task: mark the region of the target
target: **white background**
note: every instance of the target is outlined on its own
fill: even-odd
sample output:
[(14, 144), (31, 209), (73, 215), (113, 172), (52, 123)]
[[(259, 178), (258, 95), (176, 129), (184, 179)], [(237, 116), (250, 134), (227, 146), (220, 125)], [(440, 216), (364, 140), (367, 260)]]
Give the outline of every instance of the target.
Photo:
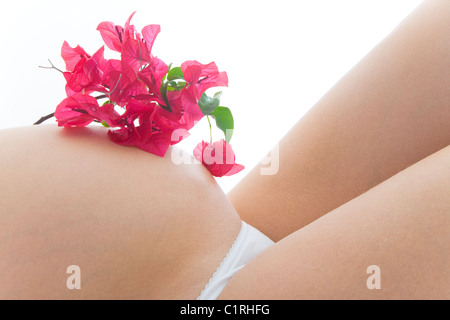
[[(225, 193), (241, 180), (312, 106), (348, 71), (423, 1), (419, 0), (256, 0), (227, 1), (207, 0), (177, 0), (77, 1), (27, 0), (23, 1), (1, 1), (0, 9), (0, 129), (30, 125), (42, 116), (51, 113), (64, 97), (64, 80), (59, 72), (39, 69), (39, 65), (48, 65), (47, 59), (51, 59), (56, 66), (65, 68), (59, 52), (65, 39), (73, 46), (80, 45), (92, 55), (103, 43), (96, 27), (101, 21), (111, 21), (122, 26), (133, 11), (138, 11), (132, 23), (140, 30), (147, 24), (161, 24), (162, 30), (152, 52), (168, 64), (172, 62), (178, 65), (187, 60), (197, 60), (203, 63), (215, 61), (221, 71), (227, 71), (231, 85), (224, 90), (222, 105), (228, 106), (234, 112), (236, 129), (232, 144), (237, 156), (237, 161), (248, 168), (239, 175), (218, 180)], [(202, 121), (191, 137), (178, 146), (191, 152), (198, 142), (209, 139), (207, 122)], [(220, 132), (215, 131), (214, 140), (220, 140)]]

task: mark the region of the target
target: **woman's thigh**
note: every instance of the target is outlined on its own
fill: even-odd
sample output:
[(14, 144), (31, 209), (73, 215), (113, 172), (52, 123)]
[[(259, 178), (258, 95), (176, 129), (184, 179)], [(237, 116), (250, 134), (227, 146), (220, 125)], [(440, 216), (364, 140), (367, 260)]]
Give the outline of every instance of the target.
[[(0, 131), (0, 242), (0, 298), (13, 299), (108, 298), (115, 299), (141, 298), (196, 299), (228, 251), (240, 229), (241, 221), (226, 197), (210, 175), (201, 165), (175, 165), (169, 157), (160, 158), (136, 149), (118, 146), (108, 140), (106, 130), (91, 128), (61, 129), (51, 126), (43, 126)], [(68, 278), (67, 267), (77, 265), (81, 270), (81, 290), (69, 290), (65, 284)]]
[(255, 259), (233, 278), (221, 296), (222, 299), (424, 299), (450, 299), (450, 147), (447, 147), (419, 162), (365, 193), (284, 239)]
[(242, 219), (258, 228), (273, 239), (277, 241), (375, 186), (393, 175), (450, 144), (450, 0), (430, 0), (425, 2), (393, 32), (346, 75), (311, 109), (279, 144), (279, 155), (272, 152), (273, 164), (279, 164), (279, 173), (272, 175), (261, 175), (267, 169), (262, 165), (251, 172), (229, 195)]

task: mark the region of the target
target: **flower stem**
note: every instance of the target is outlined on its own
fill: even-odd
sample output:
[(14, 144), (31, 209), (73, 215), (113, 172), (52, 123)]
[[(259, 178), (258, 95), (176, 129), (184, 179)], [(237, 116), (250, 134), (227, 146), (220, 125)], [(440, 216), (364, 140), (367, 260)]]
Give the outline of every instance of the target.
[(58, 71), (63, 74), (64, 74), (64, 72), (53, 65), (53, 64), (50, 59), (48, 59), (49, 63), (50, 61), (51, 67), (47, 67), (39, 66), (39, 68), (48, 69), (54, 69)]
[(55, 113), (51, 113), (53, 114), (50, 114), (46, 116), (45, 116), (40, 119), (35, 123), (33, 124), (35, 125), (39, 125), (48, 120), (54, 117), (55, 115)]
[(211, 122), (209, 116), (206, 116), (209, 124), (210, 132), (210, 142), (211, 146), (213, 144), (212, 131), (212, 127)]
[(109, 97), (105, 94), (106, 95), (101, 95), (94, 98), (98, 100), (104, 99)]
[(111, 92), (107, 93), (106, 94), (109, 99), (110, 101), (111, 99), (111, 95), (114, 93), (118, 86), (121, 80), (122, 76), (122, 75), (121, 73), (116, 84), (114, 88)]
[(169, 83), (168, 81), (164, 83), (161, 88), (161, 92), (165, 103), (166, 103), (166, 107), (162, 107), (165, 109), (170, 112), (172, 112), (172, 110), (167, 96), (167, 92)]

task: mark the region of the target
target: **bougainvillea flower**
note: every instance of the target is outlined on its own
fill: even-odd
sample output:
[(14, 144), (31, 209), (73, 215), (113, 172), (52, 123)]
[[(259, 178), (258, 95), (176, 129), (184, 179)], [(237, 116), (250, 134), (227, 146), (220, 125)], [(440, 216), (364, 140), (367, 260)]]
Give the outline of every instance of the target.
[(155, 110), (158, 106), (153, 103), (144, 103), (137, 100), (131, 100), (127, 106), (127, 110), (122, 116), (120, 122), (116, 122), (110, 126), (120, 128), (112, 130), (108, 133), (112, 141), (118, 144), (126, 146), (135, 146), (147, 152), (163, 157), (171, 144), (172, 129), (166, 130), (162, 130), (158, 127), (154, 118), (155, 114)]
[(74, 126), (83, 127), (88, 125), (98, 118), (99, 118), (99, 107), (98, 103), (96, 99), (90, 96), (77, 93), (62, 101), (57, 107), (55, 112), (55, 116), (59, 126), (62, 127), (70, 127)]
[(145, 27), (144, 27), (142, 31), (142, 35), (147, 48), (149, 52), (151, 52), (155, 41), (157, 36), (161, 31), (161, 29), (160, 25), (149, 25)]
[(62, 55), (66, 63), (67, 72), (64, 72), (64, 76), (67, 82), (66, 87), (66, 92), (68, 96), (84, 91), (87, 94), (97, 91), (102, 91), (106, 89), (101, 84), (102, 82), (103, 70), (105, 66), (104, 51), (104, 47), (101, 47), (91, 58), (81, 47), (71, 48), (66, 41), (62, 48)]
[(100, 33), (107, 47), (114, 51), (121, 53), (123, 46), (123, 44), (127, 41), (130, 36), (130, 29), (130, 23), (135, 13), (134, 11), (128, 19), (124, 28), (115, 24), (111, 22), (103, 22), (98, 25), (97, 29)]
[[(131, 146), (136, 147), (142, 150), (155, 155), (162, 157), (165, 155), (170, 145), (171, 135), (169, 132), (163, 133), (149, 131), (145, 131), (142, 126), (135, 128), (130, 128), (126, 127), (114, 130), (110, 130), (108, 134), (111, 140), (115, 143), (124, 146)], [(151, 133), (150, 135), (146, 133)]]
[(189, 91), (192, 91), (193, 95), (199, 100), (204, 92), (208, 89), (214, 87), (222, 86), (227, 87), (228, 85), (228, 77), (226, 72), (219, 72), (218, 68), (214, 62), (206, 65), (200, 63), (196, 61), (185, 61), (181, 66), (185, 79), (189, 85)]
[(152, 58), (148, 66), (141, 70), (138, 75), (139, 79), (143, 81), (147, 86), (150, 94), (154, 95), (155, 98), (160, 99), (161, 102), (163, 102), (163, 98), (161, 94), (161, 84), (162, 80), (169, 71), (168, 65), (160, 59), (156, 57), (152, 57)]
[(121, 56), (122, 63), (130, 67), (136, 72), (142, 69), (151, 62), (151, 55), (144, 43), (141, 39), (137, 39), (129, 38), (124, 44), (122, 49)]
[(142, 31), (142, 36), (137, 31), (135, 27), (131, 25), (131, 21), (135, 13), (133, 13), (128, 19), (124, 27), (118, 26), (111, 22), (101, 22), (97, 28), (100, 33), (105, 43), (110, 49), (121, 53), (121, 61), (137, 72), (150, 63), (152, 58), (151, 53), (152, 48), (158, 34), (160, 33), (161, 29), (159, 25), (147, 25)]
[(109, 126), (117, 128), (119, 129), (111, 130), (109, 134), (113, 141), (122, 145), (135, 145), (135, 140), (141, 137), (136, 129), (136, 125), (137, 121), (139, 126), (145, 117), (152, 118), (154, 111), (154, 105), (141, 103), (134, 100), (128, 104), (126, 112), (124, 113), (119, 121)]
[(121, 53), (122, 55), (122, 62), (125, 63), (137, 72), (143, 69), (146, 65), (150, 64), (153, 58), (151, 52), (155, 40), (161, 29), (159, 25), (150, 25), (145, 27), (142, 31), (142, 36), (137, 32), (134, 26), (130, 25), (131, 16), (125, 27), (124, 33), (126, 36), (123, 41), (123, 45)]
[(64, 42), (61, 51), (61, 55), (66, 65), (66, 70), (70, 72), (74, 72), (75, 68), (79, 63), (80, 61), (88, 59), (90, 57), (87, 53), (82, 47), (78, 46), (74, 48), (72, 48), (65, 40)]
[[(65, 41), (60, 52), (65, 62), (67, 71), (63, 73), (66, 80), (66, 92), (68, 97), (57, 106), (55, 116), (60, 127), (83, 127), (95, 121), (111, 128), (107, 134), (113, 142), (126, 146), (134, 146), (155, 155), (164, 156), (170, 146), (178, 143), (189, 136), (189, 131), (207, 114), (212, 114), (203, 101), (205, 91), (213, 87), (228, 86), (228, 74), (219, 71), (215, 63), (203, 64), (196, 61), (188, 61), (182, 64), (180, 68), (169, 68), (162, 60), (152, 55), (152, 50), (156, 39), (161, 30), (160, 25), (147, 25), (140, 34), (131, 22), (134, 12), (128, 19), (123, 27), (110, 22), (101, 22), (97, 28), (107, 47), (120, 54), (120, 60), (104, 59), (104, 45), (92, 57), (80, 46), (73, 48)], [(243, 166), (235, 163), (235, 155), (230, 145), (222, 140), (211, 144), (202, 141), (194, 151), (195, 157), (216, 177), (233, 175), (243, 170)], [(224, 130), (224, 119), (220, 119), (215, 115), (219, 129)], [(233, 122), (231, 112), (226, 120)], [(101, 107), (98, 100), (106, 100)]]
[(210, 88), (220, 86), (228, 86), (228, 77), (226, 72), (220, 72), (214, 62), (206, 65), (200, 63), (196, 61), (187, 61), (182, 64), (181, 67), (184, 77), (188, 85), (184, 91), (182, 97), (182, 103), (185, 112), (188, 116), (187, 122), (190, 126), (202, 119), (204, 116), (198, 105), (199, 100), (205, 91)]
[[(169, 111), (161, 107), (157, 108), (155, 111), (155, 120), (158, 124), (159, 128), (164, 131), (176, 131), (176, 135), (172, 141), (171, 145), (177, 144), (189, 136), (189, 130), (193, 128), (197, 124), (198, 120), (194, 120), (193, 114), (185, 111), (182, 105), (182, 99), (183, 91), (168, 91), (167, 94), (168, 101), (171, 108), (171, 110)], [(196, 116), (196, 119), (203, 117), (202, 113), (200, 116)]]
[(135, 80), (135, 73), (131, 68), (127, 68), (126, 65), (122, 65), (122, 62), (119, 60), (111, 59), (107, 61), (104, 71), (102, 82), (107, 89), (106, 93), (110, 98), (110, 100), (115, 102), (120, 105), (120, 94), (122, 89)]
[(107, 61), (103, 76), (102, 83), (107, 88), (105, 92), (110, 101), (124, 107), (133, 97), (148, 94), (147, 88), (144, 82), (143, 82), (138, 79), (136, 73), (131, 68), (124, 64), (119, 60), (114, 60), (112, 59)]
[(192, 86), (186, 89), (182, 92), (181, 101), (183, 108), (183, 112), (184, 120), (186, 124), (186, 128), (191, 129), (195, 124), (195, 123), (200, 121), (204, 117), (203, 113), (198, 105), (199, 99), (196, 98), (195, 91), (191, 90)]
[(122, 115), (117, 112), (115, 108), (114, 104), (108, 103), (100, 107), (96, 113), (97, 117), (96, 117), (98, 121), (100, 121), (104, 124), (108, 125), (110, 127), (116, 126), (122, 122)]
[(226, 143), (225, 140), (221, 140), (214, 143), (212, 145), (206, 142), (202, 141), (194, 150), (194, 157), (204, 165), (213, 176), (218, 177), (229, 176), (234, 175), (246, 168), (239, 164), (235, 164), (235, 155), (232, 149), (231, 145)]

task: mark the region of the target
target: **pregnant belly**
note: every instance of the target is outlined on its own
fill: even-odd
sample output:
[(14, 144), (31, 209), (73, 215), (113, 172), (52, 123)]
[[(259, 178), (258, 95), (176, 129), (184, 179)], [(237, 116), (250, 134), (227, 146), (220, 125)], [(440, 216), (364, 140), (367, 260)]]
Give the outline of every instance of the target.
[(0, 299), (196, 299), (233, 243), (241, 225), (241, 220), (219, 187), (203, 167), (192, 164), (176, 165), (170, 159), (170, 154), (165, 158), (160, 158), (134, 148), (121, 147), (109, 141), (103, 128), (87, 129), (59, 129), (53, 126), (43, 126), (0, 131), (0, 143), (3, 149), (0, 155), (0, 258)]

